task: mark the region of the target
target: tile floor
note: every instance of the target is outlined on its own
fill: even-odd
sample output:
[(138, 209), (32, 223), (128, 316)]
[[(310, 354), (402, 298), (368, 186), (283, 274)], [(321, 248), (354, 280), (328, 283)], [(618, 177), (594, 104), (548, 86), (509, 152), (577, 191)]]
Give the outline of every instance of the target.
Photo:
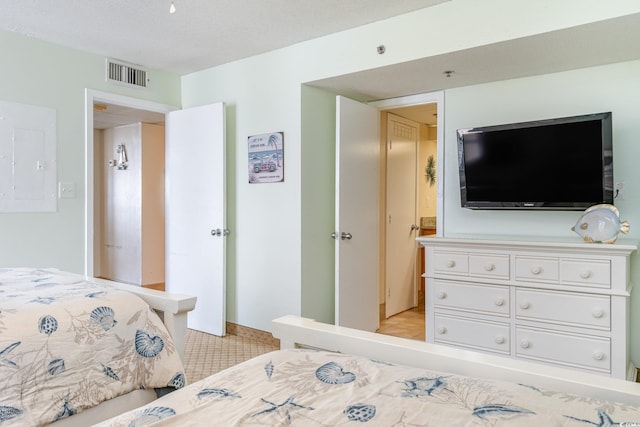
[(419, 293), (419, 305), (412, 309), (400, 313), (380, 321), (380, 329), (376, 332), (384, 334), (425, 341), (425, 306), (423, 293)]

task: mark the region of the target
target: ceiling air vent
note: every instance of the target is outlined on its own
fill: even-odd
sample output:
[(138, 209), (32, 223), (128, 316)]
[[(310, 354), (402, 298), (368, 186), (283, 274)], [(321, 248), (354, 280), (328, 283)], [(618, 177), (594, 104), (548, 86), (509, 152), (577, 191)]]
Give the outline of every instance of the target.
[(134, 87), (147, 87), (147, 71), (135, 65), (107, 58), (106, 63), (106, 78), (107, 82)]

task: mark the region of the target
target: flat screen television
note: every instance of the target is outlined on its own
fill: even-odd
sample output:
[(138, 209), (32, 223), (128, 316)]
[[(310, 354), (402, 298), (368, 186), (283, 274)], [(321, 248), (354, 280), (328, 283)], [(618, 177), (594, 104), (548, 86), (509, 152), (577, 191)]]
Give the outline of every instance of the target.
[(527, 122), (462, 129), (457, 130), (459, 176), (462, 207), (474, 209), (529, 209), (552, 210), (582, 210), (593, 205), (603, 203), (613, 204), (612, 117), (610, 112)]

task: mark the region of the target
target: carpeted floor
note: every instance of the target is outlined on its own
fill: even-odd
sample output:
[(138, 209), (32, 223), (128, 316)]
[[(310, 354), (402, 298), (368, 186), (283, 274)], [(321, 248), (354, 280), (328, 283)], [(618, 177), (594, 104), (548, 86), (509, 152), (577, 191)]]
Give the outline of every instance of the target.
[(185, 374), (189, 383), (193, 383), (214, 373), (259, 355), (279, 349), (277, 345), (241, 336), (228, 334), (224, 338), (188, 329), (185, 346)]
[[(227, 323), (227, 336), (220, 337), (189, 329), (187, 333), (185, 345), (185, 374), (189, 383), (195, 382), (212, 374), (264, 353), (276, 350), (280, 348), (271, 335), (265, 332), (253, 330)], [(424, 340), (424, 299), (420, 299), (421, 304), (416, 308), (381, 321), (379, 333), (415, 339)]]
[[(189, 383), (193, 383), (214, 373), (259, 355), (272, 351), (278, 350), (279, 346), (275, 343), (264, 342), (264, 340), (229, 334), (224, 337), (219, 337), (188, 329), (185, 346), (185, 373)], [(638, 369), (637, 382), (640, 382), (640, 369)]]

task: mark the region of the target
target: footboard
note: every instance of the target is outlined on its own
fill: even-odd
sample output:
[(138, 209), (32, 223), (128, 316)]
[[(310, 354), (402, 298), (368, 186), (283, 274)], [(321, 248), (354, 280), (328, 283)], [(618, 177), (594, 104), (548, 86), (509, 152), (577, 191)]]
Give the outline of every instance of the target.
[(187, 330), (187, 322), (188, 312), (195, 308), (196, 300), (195, 296), (180, 294), (168, 293), (161, 291), (104, 279), (91, 277), (63, 271), (53, 268), (47, 270), (55, 271), (58, 274), (63, 274), (71, 276), (75, 276), (82, 280), (84, 280), (98, 284), (110, 285), (137, 295), (147, 303), (153, 310), (157, 312), (174, 340), (177, 349), (182, 360), (184, 360), (184, 356), (185, 342)]
[(194, 309), (196, 302), (196, 297), (182, 294), (173, 294), (160, 291), (112, 281), (98, 278), (86, 277), (83, 279), (85, 280), (100, 284), (106, 284), (117, 287), (137, 295), (150, 305), (161, 317), (170, 334), (173, 338), (182, 360), (184, 360), (184, 351), (187, 328), (187, 320), (188, 312)]
[(496, 356), (418, 341), (362, 331), (349, 328), (326, 324), (295, 316), (283, 316), (272, 321), (272, 335), (280, 340), (282, 348), (290, 348), (299, 345), (366, 357), (404, 365), (419, 367), (475, 377), (496, 379), (535, 385), (559, 391), (637, 405), (640, 400), (640, 384), (634, 382), (552, 366)]

